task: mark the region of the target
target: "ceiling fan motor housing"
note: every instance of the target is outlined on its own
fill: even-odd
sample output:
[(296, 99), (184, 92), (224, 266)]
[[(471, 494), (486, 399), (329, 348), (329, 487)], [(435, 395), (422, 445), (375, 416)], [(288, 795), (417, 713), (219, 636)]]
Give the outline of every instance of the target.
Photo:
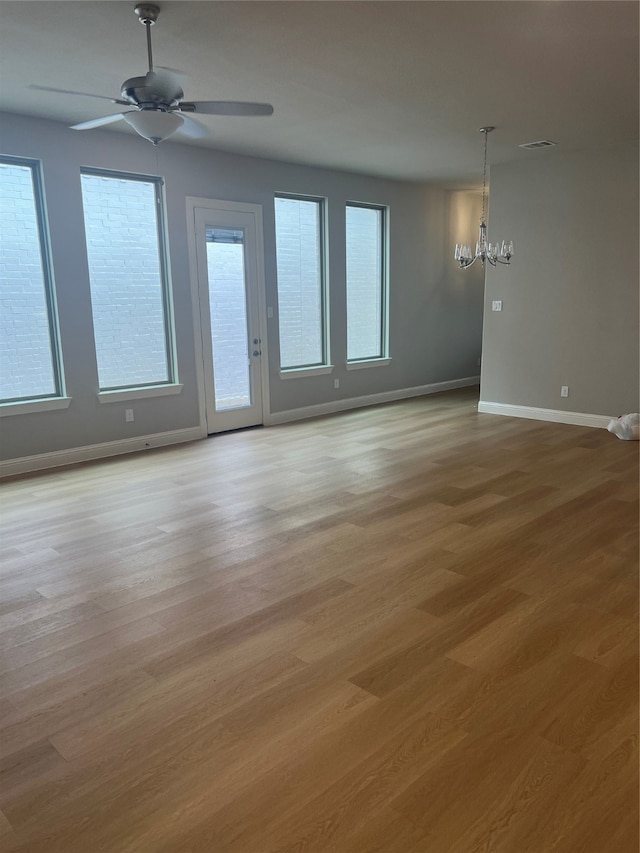
[(121, 98), (131, 104), (143, 108), (149, 108), (167, 110), (171, 107), (176, 106), (184, 97), (184, 92), (180, 87), (168, 99), (166, 92), (159, 92), (155, 90), (153, 86), (149, 86), (147, 76), (137, 76), (125, 80), (121, 89)]

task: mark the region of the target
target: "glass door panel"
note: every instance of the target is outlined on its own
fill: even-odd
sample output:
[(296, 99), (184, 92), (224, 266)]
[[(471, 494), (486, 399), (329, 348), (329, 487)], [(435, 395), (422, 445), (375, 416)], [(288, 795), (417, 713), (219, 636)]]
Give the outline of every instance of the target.
[(250, 366), (244, 255), (244, 234), (242, 230), (207, 227), (206, 234), (207, 266), (214, 383), (216, 412), (251, 406)]

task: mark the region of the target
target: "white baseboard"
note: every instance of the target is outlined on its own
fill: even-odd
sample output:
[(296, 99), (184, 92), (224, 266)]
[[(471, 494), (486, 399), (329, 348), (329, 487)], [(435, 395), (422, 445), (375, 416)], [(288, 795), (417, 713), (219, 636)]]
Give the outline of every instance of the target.
[[(185, 429), (165, 432), (23, 457), (0, 462), (0, 478), (27, 473), (159, 447), (201, 439), (207, 434), (199, 426)], [(265, 419), (265, 425), (274, 425), (389, 402), (451, 390), (458, 388), (479, 385), (480, 377), (474, 376), (460, 379), (346, 399), (269, 414)]]
[(0, 477), (5, 477), (118, 455), (200, 439), (204, 436), (200, 427), (193, 427), (97, 444), (34, 455), (0, 462)]
[(374, 405), (389, 402), (437, 393), (458, 388), (479, 385), (480, 381), (480, 376), (473, 376), (464, 378), (408, 388), (323, 403), (269, 414), (265, 421), (265, 425), (275, 425)]
[(484, 413), (531, 419), (598, 428), (606, 428), (612, 417), (608, 416), (540, 408), (491, 402), (481, 400), (478, 405), (478, 411)]

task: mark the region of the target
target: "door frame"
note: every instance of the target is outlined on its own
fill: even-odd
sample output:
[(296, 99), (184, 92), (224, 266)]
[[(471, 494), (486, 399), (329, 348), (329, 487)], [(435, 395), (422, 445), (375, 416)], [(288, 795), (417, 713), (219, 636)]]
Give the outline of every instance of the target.
[(225, 200), (187, 196), (186, 203), (188, 246), (194, 341), (194, 349), (199, 416), (199, 426), (202, 437), (208, 437), (204, 360), (203, 331), (204, 325), (202, 316), (197, 255), (197, 247), (198, 233), (196, 227), (196, 209), (210, 210), (216, 214), (233, 213), (247, 213), (255, 215), (256, 261), (256, 280), (258, 311), (256, 322), (260, 331), (261, 347), (261, 365), (259, 374), (261, 383), (262, 411), (262, 424), (268, 423), (270, 411), (269, 376), (264, 259), (264, 246), (262, 205)]

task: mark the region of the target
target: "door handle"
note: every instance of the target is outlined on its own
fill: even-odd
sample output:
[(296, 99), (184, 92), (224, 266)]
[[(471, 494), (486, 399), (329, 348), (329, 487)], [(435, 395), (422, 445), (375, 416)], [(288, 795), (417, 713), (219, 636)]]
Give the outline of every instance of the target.
[(259, 356), (261, 355), (261, 351), (257, 350), (254, 350), (253, 352), (253, 356)]

